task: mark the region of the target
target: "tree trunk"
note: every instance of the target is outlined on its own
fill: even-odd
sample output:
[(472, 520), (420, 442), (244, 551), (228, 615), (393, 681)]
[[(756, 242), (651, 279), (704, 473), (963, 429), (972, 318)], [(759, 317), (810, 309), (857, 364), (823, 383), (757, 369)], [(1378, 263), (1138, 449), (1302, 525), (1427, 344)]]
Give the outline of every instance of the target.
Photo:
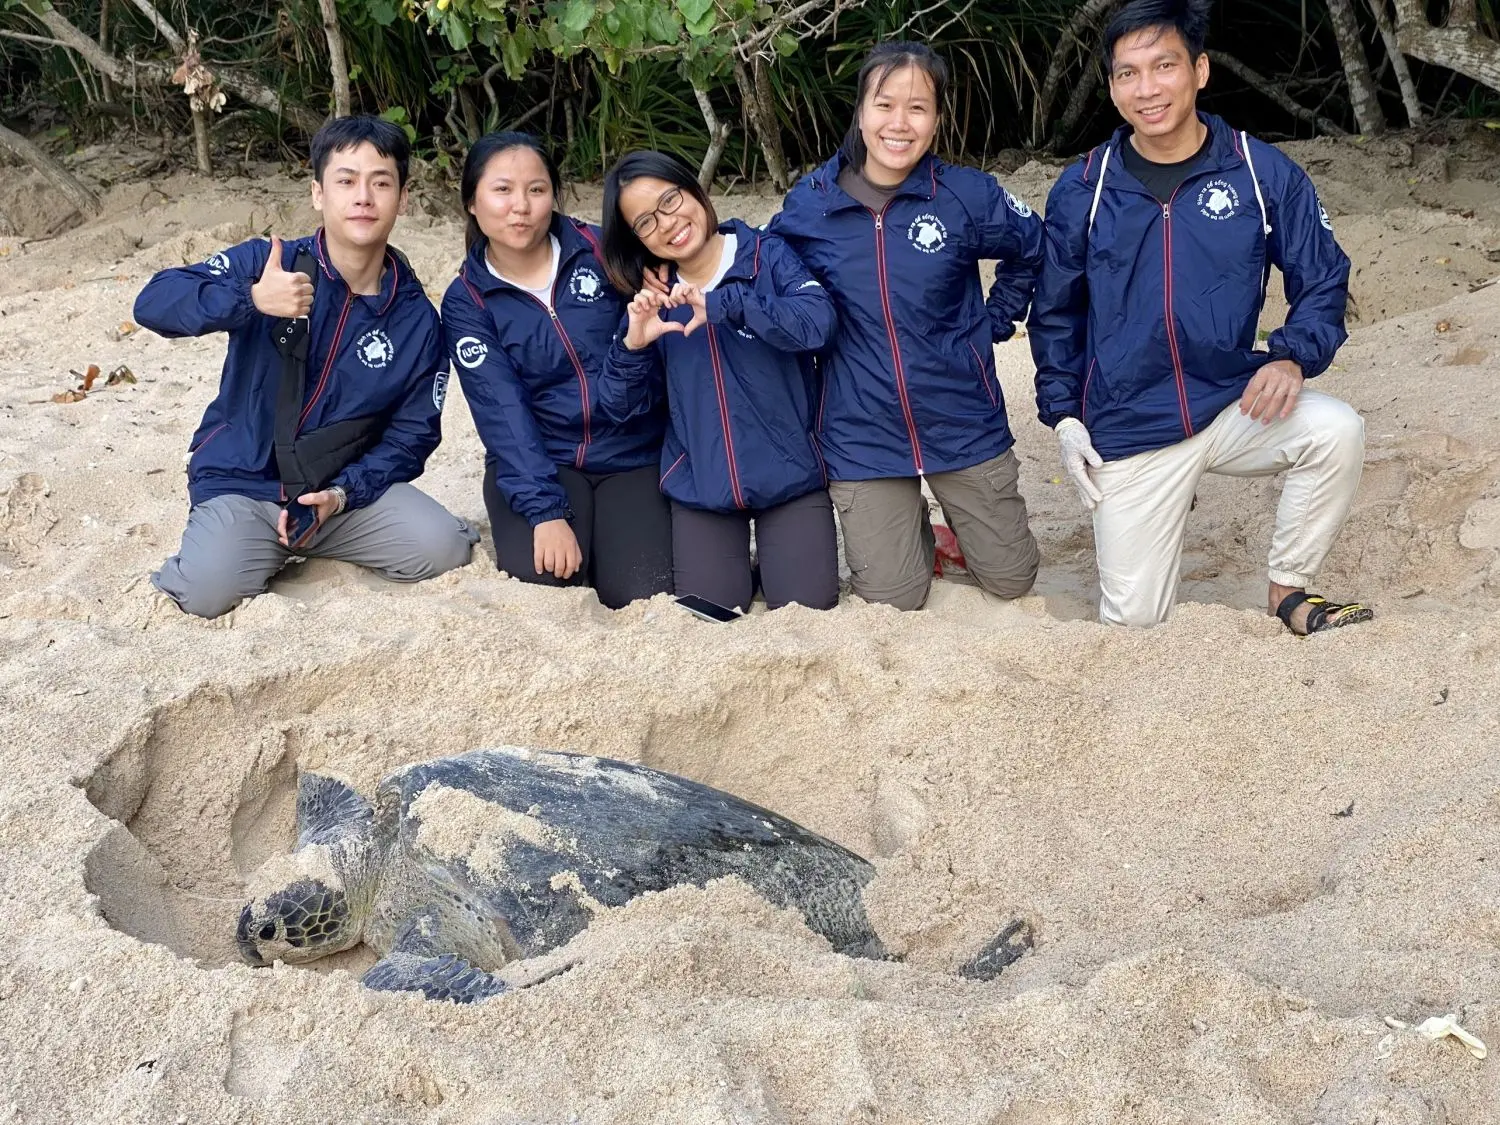
[(1070, 20), (1050, 58), (1047, 71), (1034, 107), (1032, 134), (1032, 146), (1039, 145), (1047, 132), (1047, 120), (1071, 61), (1075, 45), (1083, 52), (1085, 71), (1091, 66), (1091, 45), (1084, 41), (1083, 34), (1122, 0), (1086, 0)]
[[(110, 54), (109, 37), (109, 0), (101, 0), (100, 7), (98, 40), (101, 50)], [(113, 96), (112, 81), (108, 75), (101, 75), (101, 97), (104, 102), (113, 102)]]
[(769, 71), (764, 61), (758, 58), (752, 62), (753, 74), (744, 62), (737, 58), (734, 63), (735, 80), (760, 148), (766, 161), (768, 174), (776, 191), (783, 192), (790, 188), (789, 175), (780, 135)]
[(337, 8), (337, 0), (319, 0), (325, 34), (329, 49), (335, 115), (341, 117), (350, 115), (351, 109), (349, 75), (344, 43), (340, 29)]
[(1364, 135), (1378, 135), (1386, 130), (1386, 122), (1379, 104), (1377, 92), (1361, 40), (1352, 0), (1326, 0), (1331, 22), (1346, 76), (1351, 104), (1359, 130)]
[(1218, 51), (1209, 51), (1208, 55), (1213, 65), (1222, 67), (1242, 80), (1249, 86), (1273, 101), (1295, 117), (1313, 124), (1321, 133), (1332, 136), (1346, 136), (1347, 132), (1341, 126), (1294, 101), (1281, 87), (1260, 75), (1234, 57)]
[(1080, 74), (1068, 103), (1045, 149), (1049, 153), (1058, 153), (1075, 130), (1101, 78), (1102, 64), (1091, 56), (1085, 58), (1084, 68)]
[(1385, 49), (1398, 83), (1409, 125), (1417, 126), (1423, 119), (1421, 104), (1406, 58), (1400, 47), (1386, 7), (1386, 0), (1366, 0), (1378, 27)]
[(710, 144), (701, 164), (698, 178), (701, 186), (705, 192), (710, 192), (716, 170), (725, 148), (730, 130), (728, 123), (719, 120), (713, 108), (707, 91), (694, 84), (693, 91), (709, 132)]
[(208, 111), (194, 103), (190, 106), (194, 132), (196, 162), (199, 172), (205, 176), (211, 176), (213, 171), (209, 138)]
[[(47, 26), (53, 37), (74, 51), (98, 73), (109, 77), (119, 84), (132, 88), (138, 85), (159, 86), (169, 84), (173, 70), (172, 66), (153, 60), (137, 60), (123, 61), (107, 51), (71, 23), (52, 5), (44, 0), (21, 0), (25, 9)], [(288, 121), (299, 130), (311, 135), (322, 125), (323, 117), (295, 104), (283, 104), (276, 92), (249, 76), (230, 72), (216, 72), (221, 89)], [(163, 35), (176, 49), (181, 49), (183, 41), (146, 0), (133, 0), (136, 6), (147, 12)]]
[(1397, 41), (1403, 52), (1424, 62), (1453, 70), (1500, 92), (1500, 43), (1485, 36), (1479, 30), (1476, 19), (1463, 20), (1464, 10), (1457, 6), (1451, 11), (1447, 25), (1436, 29), (1427, 20), (1424, 0), (1395, 0)]
[(99, 214), (102, 208), (97, 195), (44, 151), (22, 136), (0, 125), (0, 146), (9, 151), (42, 174), (84, 217), (90, 218)]

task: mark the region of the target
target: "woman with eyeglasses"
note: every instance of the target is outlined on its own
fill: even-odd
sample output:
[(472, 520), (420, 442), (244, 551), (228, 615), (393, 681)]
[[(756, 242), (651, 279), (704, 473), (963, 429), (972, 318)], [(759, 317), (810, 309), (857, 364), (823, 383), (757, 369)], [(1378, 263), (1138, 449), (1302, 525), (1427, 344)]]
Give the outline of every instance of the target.
[(592, 585), (602, 603), (612, 609), (671, 589), (671, 513), (656, 484), (666, 416), (660, 395), (640, 395), (629, 412), (603, 419), (597, 407), (603, 362), (622, 319), (625, 301), (607, 282), (596, 229), (557, 211), (562, 187), (557, 166), (539, 142), (527, 134), (501, 132), (483, 136), (467, 154), (460, 189), (468, 219), (466, 260), (442, 301), (442, 316), (447, 344), (487, 456), (483, 488), (499, 569), (523, 581), (552, 585)]
[[(1002, 598), (1018, 598), (1032, 587), (1040, 557), (1018, 486), (1018, 466), (991, 345), (1010, 337), (1029, 304), (1043, 255), (1042, 221), (983, 170), (946, 164), (932, 153), (948, 81), (947, 64), (926, 45), (897, 42), (874, 47), (859, 71), (855, 120), (835, 157), (794, 186), (768, 230), (783, 237), (833, 296), (841, 325), (819, 367), (824, 383), (816, 428), (842, 530), (853, 592), (864, 599), (916, 610), (926, 603), (933, 576), (935, 540), (921, 486), (924, 477), (937, 498), (980, 587)], [(983, 259), (997, 259), (995, 282), (986, 301), (977, 267)]]
[[(832, 608), (838, 600), (836, 531), (822, 463), (812, 434), (814, 399), (811, 353), (825, 346), (836, 327), (833, 301), (783, 241), (734, 219), (721, 222), (691, 169), (674, 157), (655, 152), (636, 152), (623, 157), (606, 176), (603, 209), (604, 262), (617, 289), (629, 295), (628, 326), (605, 362), (604, 409), (616, 417), (634, 417), (665, 387), (670, 419), (662, 452), (660, 487), (672, 502), (674, 582), (677, 594), (695, 594), (726, 607), (748, 610), (754, 591), (750, 541), (753, 527), (761, 588), (771, 610), (793, 602), (816, 609)], [(647, 271), (666, 266), (666, 291), (645, 285)]]

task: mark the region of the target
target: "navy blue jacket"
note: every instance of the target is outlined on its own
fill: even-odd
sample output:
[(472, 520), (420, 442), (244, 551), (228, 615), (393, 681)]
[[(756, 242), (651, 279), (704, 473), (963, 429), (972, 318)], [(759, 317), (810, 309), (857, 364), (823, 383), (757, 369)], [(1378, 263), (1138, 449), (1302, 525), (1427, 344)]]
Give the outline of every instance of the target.
[(617, 422), (600, 418), (595, 405), (604, 361), (623, 315), (625, 302), (608, 281), (597, 251), (597, 231), (581, 222), (556, 214), (550, 228), (560, 245), (558, 273), (553, 292), (554, 314), (527, 292), (497, 278), (486, 265), (486, 241), (477, 241), (443, 299), (442, 316), (447, 344), (488, 459), (495, 463), (497, 487), (514, 511), (534, 525), (572, 515), (556, 470), (559, 464), (596, 474), (640, 469), (658, 460), (666, 418), (660, 396), (641, 402), (639, 412)]
[[(1309, 379), (1326, 370), (1346, 336), (1344, 324), (1350, 262), (1338, 245), (1312, 184), (1299, 166), (1272, 146), (1250, 138), (1253, 177), (1242, 150), (1241, 135), (1217, 117), (1199, 114), (1213, 135), (1203, 163), (1164, 205), (1126, 169), (1119, 147), (1128, 142), (1128, 126), (1065, 171), (1048, 196), (1046, 258), (1029, 321), (1040, 420), (1051, 427), (1068, 415), (1084, 422), (1101, 457), (1112, 460), (1178, 443), (1204, 427), (1239, 397), (1258, 368), (1274, 359), (1292, 359)], [(1254, 350), (1269, 261), (1282, 271), (1289, 308), (1285, 326), (1270, 334), (1268, 352)], [(1109, 154), (1091, 230), (1088, 225), (1107, 149)], [(1272, 231), (1264, 232), (1256, 178)]]
[[(394, 483), (415, 480), (441, 439), (440, 419), (448, 375), (437, 312), (409, 267), (388, 251), (379, 295), (354, 295), (330, 263), (321, 230), (310, 237), (282, 242), (284, 268), (291, 270), (301, 247), (315, 254), (321, 270), (311, 311), (305, 406), (300, 430), (313, 430), (344, 420), (382, 414), (387, 419), (382, 438), (332, 480), (346, 491), (349, 509), (371, 505)], [(255, 310), (250, 292), (268, 261), (270, 242), (257, 238), (215, 254), (204, 263), (162, 270), (148, 282), (134, 303), (137, 322), (165, 337), (197, 336), (222, 330), (230, 335), (218, 394), (208, 407), (190, 445), (189, 496), (195, 506), (219, 494), (238, 494), (269, 501), (284, 500), (274, 454), (275, 410), (282, 364), (271, 337), (274, 320)]]
[[(717, 229), (737, 237), (735, 258), (725, 277), (705, 296), (708, 323), (689, 336), (673, 333), (634, 353), (618, 337), (606, 362), (600, 407), (611, 416), (634, 416), (664, 378), (670, 421), (661, 457), (661, 491), (688, 507), (717, 511), (770, 508), (826, 486), (824, 467), (811, 431), (814, 420), (813, 352), (825, 346), (834, 334), (837, 319), (833, 301), (783, 240), (731, 219)], [(669, 311), (668, 318), (685, 323), (693, 312), (685, 307)]]
[[(1010, 336), (1029, 303), (1042, 255), (1042, 220), (986, 173), (925, 157), (878, 216), (836, 186), (844, 160), (841, 153), (794, 185), (768, 230), (783, 237), (835, 300), (840, 324), (830, 350), (818, 359), (824, 388), (816, 427), (829, 475), (834, 481), (900, 477), (965, 468), (997, 456), (1013, 445), (991, 345)], [(998, 259), (995, 283), (986, 303), (977, 270), (980, 259)]]

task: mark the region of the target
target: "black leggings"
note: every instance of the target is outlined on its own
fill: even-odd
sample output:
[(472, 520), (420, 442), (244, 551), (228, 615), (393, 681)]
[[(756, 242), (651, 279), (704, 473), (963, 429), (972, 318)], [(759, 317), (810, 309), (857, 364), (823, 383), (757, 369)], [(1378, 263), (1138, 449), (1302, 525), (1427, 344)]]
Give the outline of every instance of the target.
[(830, 609), (838, 603), (837, 544), (832, 506), (827, 490), (818, 490), (769, 509), (728, 512), (703, 511), (672, 503), (673, 561), (677, 594), (695, 594), (726, 607), (748, 609), (755, 589), (750, 557), (750, 529), (754, 520), (759, 574), (768, 607), (773, 610), (792, 602), (814, 609)]
[(552, 586), (591, 585), (604, 606), (615, 610), (637, 600), (672, 590), (672, 548), (670, 507), (659, 491), (657, 465), (611, 474), (584, 473), (567, 466), (557, 465), (558, 478), (568, 496), (573, 515), (569, 522), (583, 556), (581, 569), (566, 581), (548, 573), (536, 574), (532, 529), (527, 520), (514, 512), (496, 486), (493, 464), (487, 464), (483, 486), (485, 502), (490, 518), (498, 568), (523, 581)]

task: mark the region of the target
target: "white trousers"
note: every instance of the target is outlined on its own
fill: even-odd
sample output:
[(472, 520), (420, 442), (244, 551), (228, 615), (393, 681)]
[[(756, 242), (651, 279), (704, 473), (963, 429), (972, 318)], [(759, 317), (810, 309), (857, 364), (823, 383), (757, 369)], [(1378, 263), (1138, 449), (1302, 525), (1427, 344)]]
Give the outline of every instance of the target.
[(1103, 496), (1093, 516), (1101, 594), (1099, 620), (1112, 624), (1147, 626), (1165, 621), (1175, 600), (1187, 517), (1203, 473), (1255, 478), (1286, 472), (1269, 555), (1269, 580), (1279, 585), (1304, 589), (1313, 581), (1350, 511), (1363, 472), (1364, 420), (1346, 402), (1304, 388), (1290, 416), (1266, 425), (1240, 412), (1238, 400), (1227, 407), (1205, 430), (1175, 445), (1110, 462), (1090, 473)]

